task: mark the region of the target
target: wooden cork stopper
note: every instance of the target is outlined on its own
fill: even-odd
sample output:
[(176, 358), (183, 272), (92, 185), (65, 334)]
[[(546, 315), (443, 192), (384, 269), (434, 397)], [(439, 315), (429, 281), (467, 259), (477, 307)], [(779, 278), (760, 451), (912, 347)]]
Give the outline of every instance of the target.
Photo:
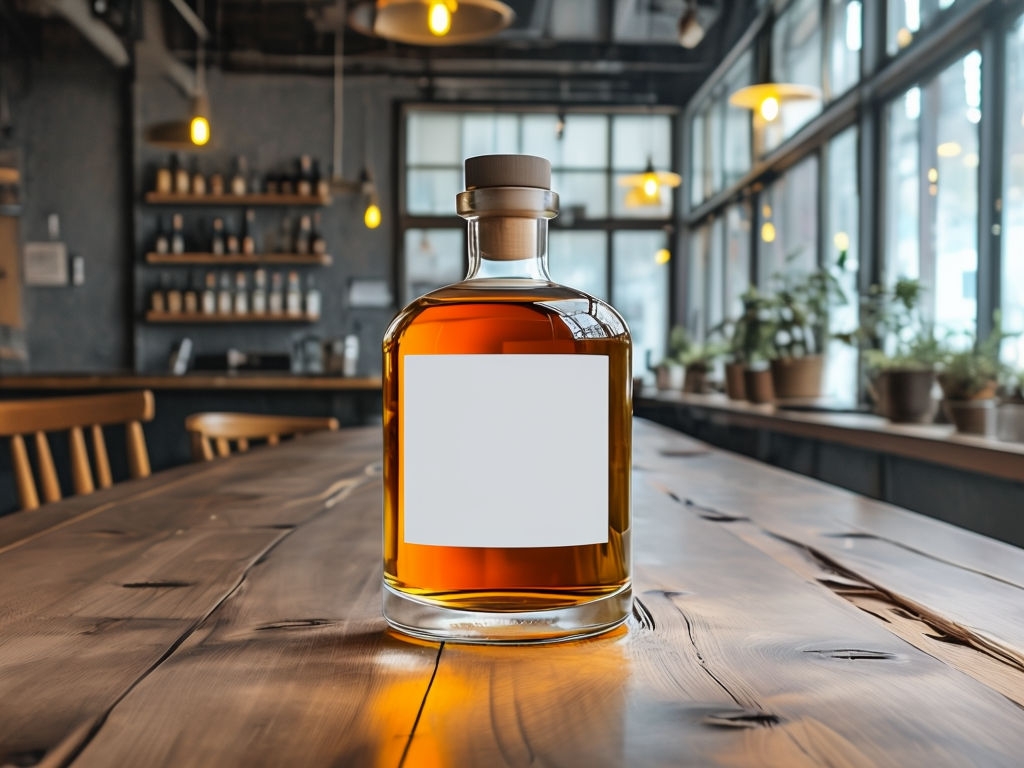
[(528, 155), (485, 155), (469, 158), (465, 162), (465, 178), (467, 190), (491, 187), (530, 187), (548, 190), (551, 186), (551, 165), (547, 159)]

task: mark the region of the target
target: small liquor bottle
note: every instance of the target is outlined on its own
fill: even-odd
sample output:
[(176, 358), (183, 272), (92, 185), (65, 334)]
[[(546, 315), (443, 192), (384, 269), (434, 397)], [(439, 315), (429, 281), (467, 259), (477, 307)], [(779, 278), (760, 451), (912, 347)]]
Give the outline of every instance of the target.
[(189, 275), (187, 290), (183, 293), (183, 310), (185, 314), (194, 315), (198, 313), (199, 305), (199, 281), (195, 273)]
[(242, 316), (249, 314), (249, 298), (246, 272), (238, 271), (235, 276), (234, 314)]
[(313, 319), (318, 319), (321, 314), (321, 307), (322, 303), (320, 290), (316, 287), (314, 277), (312, 273), (307, 275), (306, 281), (305, 306), (306, 314)]
[(210, 315), (216, 314), (217, 310), (216, 275), (212, 272), (205, 273), (205, 286), (201, 298), (201, 310), (203, 314)]
[(321, 227), (321, 214), (318, 212), (313, 215), (313, 225), (310, 240), (310, 250), (312, 254), (322, 255), (326, 253), (326, 242), (322, 234)]
[(271, 286), (271, 290), (268, 297), (268, 312), (270, 315), (279, 316), (283, 313), (283, 290), (281, 273), (275, 271), (272, 275)]
[(161, 217), (158, 223), (158, 229), (154, 244), (154, 251), (159, 254), (167, 254), (170, 249), (169, 239), (165, 230), (165, 223), (163, 218)]
[(469, 272), (465, 280), (420, 297), (397, 315), (384, 336), (384, 616), (395, 629), (423, 638), (478, 643), (546, 642), (593, 635), (623, 623), (631, 608), (630, 542), (631, 342), (625, 322), (613, 308), (597, 298), (553, 282), (547, 270), (547, 221), (557, 214), (558, 197), (550, 189), (550, 164), (539, 157), (501, 155), (472, 158), (465, 163), (466, 190), (457, 196), (457, 212), (468, 221)]
[(311, 243), (311, 221), (309, 215), (304, 215), (300, 217), (298, 229), (296, 233), (294, 245), (294, 252), (303, 255), (310, 253)]
[(180, 314), (183, 309), (183, 294), (179, 287), (175, 284), (178, 281), (174, 280), (166, 292), (166, 306), (168, 314)]
[(211, 240), (211, 253), (218, 255), (224, 255), (226, 252), (226, 244), (224, 230), (224, 223), (222, 218), (218, 217), (213, 220), (213, 234)]
[(305, 196), (310, 196), (313, 192), (313, 176), (312, 161), (309, 155), (302, 155), (298, 161), (298, 172), (296, 178), (296, 191), (298, 195)]
[(210, 193), (215, 196), (223, 196), (225, 189), (223, 176), (219, 173), (215, 173), (210, 176), (209, 185)]
[(170, 159), (167, 165), (163, 165), (157, 168), (155, 180), (155, 192), (163, 194), (170, 194), (173, 190), (173, 173), (171, 167), (174, 159)]
[(251, 209), (246, 209), (243, 221), (243, 233), (241, 243), (241, 253), (251, 255), (256, 252), (255, 237), (255, 212)]
[(219, 275), (219, 288), (217, 298), (217, 308), (218, 314), (225, 315), (231, 315), (233, 308), (233, 298), (232, 294), (230, 276), (228, 272), (222, 271)]
[(323, 198), (327, 197), (330, 191), (328, 179), (323, 176), (320, 168), (320, 164), (318, 160), (313, 160), (313, 182), (314, 194)]
[(174, 173), (174, 192), (180, 195), (187, 195), (190, 193), (191, 181), (190, 174), (179, 157), (175, 154), (172, 159), (172, 165)]
[(225, 239), (226, 252), (229, 254), (238, 254), (240, 251), (240, 243), (238, 235), (233, 232), (227, 232)]
[(170, 242), (170, 249), (173, 254), (180, 254), (184, 253), (186, 249), (183, 231), (183, 218), (181, 214), (174, 214), (172, 218), (172, 232)]
[(254, 286), (252, 291), (251, 304), (252, 314), (259, 316), (267, 315), (267, 297), (266, 274), (265, 269), (257, 269), (254, 273)]
[(302, 312), (302, 295), (299, 280), (298, 273), (292, 270), (288, 275), (287, 293), (285, 299), (285, 311), (288, 316), (295, 317), (301, 316)]
[(207, 188), (207, 184), (205, 176), (199, 171), (198, 164), (198, 160), (194, 159), (192, 164), (191, 185), (191, 194), (198, 196), (202, 196), (206, 194)]
[(240, 155), (235, 158), (235, 171), (231, 180), (230, 190), (233, 195), (245, 195), (248, 188), (247, 177), (248, 179), (247, 163), (244, 156)]

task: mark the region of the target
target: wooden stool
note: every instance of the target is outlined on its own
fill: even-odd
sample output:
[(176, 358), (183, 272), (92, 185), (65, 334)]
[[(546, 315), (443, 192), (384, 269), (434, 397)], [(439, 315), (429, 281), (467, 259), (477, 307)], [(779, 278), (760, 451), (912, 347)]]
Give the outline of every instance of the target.
[(191, 437), (193, 461), (204, 461), (231, 455), (231, 441), (235, 443), (237, 452), (249, 451), (251, 440), (263, 440), (269, 445), (277, 445), (281, 438), (305, 433), (328, 430), (333, 432), (340, 427), (337, 419), (330, 417), (303, 417), (212, 412), (193, 414), (186, 418), (185, 426)]

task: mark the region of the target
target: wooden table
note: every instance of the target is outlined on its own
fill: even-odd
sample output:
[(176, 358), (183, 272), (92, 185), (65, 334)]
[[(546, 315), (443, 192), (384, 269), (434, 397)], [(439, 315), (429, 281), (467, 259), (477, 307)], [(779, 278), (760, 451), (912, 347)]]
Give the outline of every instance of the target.
[(323, 434), (226, 460), (179, 468), (0, 521), (0, 765), (85, 766), (619, 766), (877, 766), (1018, 766), (1024, 758), (1024, 557), (1021, 550), (791, 474), (711, 449), (667, 430), (638, 422), (635, 455), (635, 611), (628, 625), (600, 638), (555, 646), (490, 648), (408, 641), (387, 631), (380, 614), (380, 441), (374, 428)]

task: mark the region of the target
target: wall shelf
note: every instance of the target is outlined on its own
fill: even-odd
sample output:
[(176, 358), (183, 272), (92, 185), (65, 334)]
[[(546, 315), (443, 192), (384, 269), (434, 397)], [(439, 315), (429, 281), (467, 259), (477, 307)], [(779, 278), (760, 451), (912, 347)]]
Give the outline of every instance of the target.
[(330, 254), (288, 254), (282, 253), (260, 254), (229, 254), (219, 255), (211, 253), (191, 252), (176, 254), (165, 254), (150, 252), (144, 257), (148, 264), (168, 266), (205, 265), (218, 266), (241, 265), (322, 266), (332, 265), (333, 260)]
[(156, 205), (199, 206), (217, 206), (221, 207), (238, 206), (290, 206), (321, 207), (330, 205), (333, 200), (330, 196), (286, 194), (271, 194), (259, 193), (240, 195), (229, 194), (215, 195), (210, 194), (200, 195), (169, 193), (150, 191), (145, 194), (145, 203)]
[(147, 322), (152, 323), (196, 324), (257, 323), (312, 323), (318, 321), (321, 317), (307, 314), (295, 315), (280, 314), (274, 315), (201, 314), (172, 313), (148, 311), (145, 316)]

